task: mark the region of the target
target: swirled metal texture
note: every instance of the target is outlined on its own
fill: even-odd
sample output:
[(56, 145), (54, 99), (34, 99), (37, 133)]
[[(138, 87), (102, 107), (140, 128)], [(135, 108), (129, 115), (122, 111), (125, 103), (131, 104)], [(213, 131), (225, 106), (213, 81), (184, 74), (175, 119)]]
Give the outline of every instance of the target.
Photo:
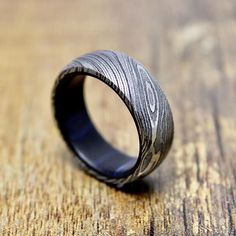
[[(172, 144), (174, 129), (172, 114), (167, 100), (157, 81), (147, 70), (142, 64), (129, 56), (123, 53), (105, 50), (92, 52), (75, 59), (62, 70), (57, 79), (53, 91), (53, 105), (55, 117), (64, 139), (70, 148), (76, 155), (80, 163), (87, 172), (99, 179), (111, 184), (118, 186), (122, 186), (127, 183), (134, 181), (149, 174), (160, 164), (167, 154)], [(103, 173), (101, 169), (96, 169), (96, 165), (91, 165), (92, 160), (89, 161), (80, 154), (79, 148), (74, 147), (67, 135), (63, 130), (63, 122), (60, 122), (63, 111), (60, 107), (60, 102), (63, 101), (63, 97), (60, 93), (60, 89), (66, 86), (64, 82), (67, 80), (72, 80), (78, 76), (84, 77), (87, 75), (92, 76), (100, 80), (112, 88), (121, 98), (129, 110), (135, 122), (138, 132), (140, 149), (138, 159), (131, 168), (123, 174), (118, 175)], [(96, 141), (92, 148), (94, 153), (96, 153)], [(76, 123), (76, 119), (72, 122)], [(113, 163), (115, 157), (113, 156)]]

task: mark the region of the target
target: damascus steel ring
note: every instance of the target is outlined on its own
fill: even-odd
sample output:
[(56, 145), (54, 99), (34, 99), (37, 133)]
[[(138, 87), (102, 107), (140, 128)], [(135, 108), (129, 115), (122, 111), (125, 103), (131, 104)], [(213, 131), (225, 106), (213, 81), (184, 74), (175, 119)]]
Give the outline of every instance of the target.
[[(74, 60), (64, 68), (58, 76), (53, 91), (53, 108), (56, 121), (62, 135), (68, 146), (77, 157), (82, 167), (89, 173), (97, 178), (106, 182), (120, 187), (127, 183), (134, 181), (149, 174), (162, 162), (170, 148), (172, 141), (174, 128), (172, 114), (167, 100), (159, 85), (156, 80), (141, 63), (123, 53), (112, 51), (97, 51), (82, 56)], [(103, 139), (94, 126), (87, 112), (83, 94), (84, 82), (87, 75), (94, 77), (103, 82), (113, 90), (121, 98), (131, 114), (136, 125), (139, 138), (139, 154), (137, 158), (133, 158), (115, 149)]]

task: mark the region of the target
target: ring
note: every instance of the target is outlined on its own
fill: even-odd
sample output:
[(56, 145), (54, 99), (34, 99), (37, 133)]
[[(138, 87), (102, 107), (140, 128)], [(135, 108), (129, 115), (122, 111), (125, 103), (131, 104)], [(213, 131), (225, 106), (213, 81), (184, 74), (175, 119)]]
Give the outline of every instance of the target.
[[(64, 140), (73, 153), (77, 156), (82, 167), (89, 173), (98, 179), (110, 184), (120, 187), (127, 183), (132, 182), (147, 175), (155, 169), (163, 160), (167, 154), (171, 146), (174, 132), (174, 127), (172, 113), (168, 102), (157, 81), (147, 70), (143, 65), (126, 54), (114, 51), (102, 50), (89, 53), (75, 59), (63, 69), (56, 79), (52, 94), (52, 102), (55, 119)], [(127, 107), (132, 116), (136, 126), (139, 138), (139, 154), (137, 159), (133, 158), (117, 150), (107, 143), (94, 126), (87, 112), (83, 94), (84, 83), (86, 76), (93, 76), (107, 85), (116, 93), (117, 93)]]

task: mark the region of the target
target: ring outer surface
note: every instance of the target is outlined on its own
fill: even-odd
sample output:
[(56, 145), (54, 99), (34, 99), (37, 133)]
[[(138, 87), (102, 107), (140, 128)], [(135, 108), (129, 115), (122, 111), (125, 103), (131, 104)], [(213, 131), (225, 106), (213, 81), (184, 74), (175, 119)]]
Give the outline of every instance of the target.
[[(71, 74), (92, 76), (102, 81), (115, 91), (123, 101), (129, 110), (134, 120), (138, 132), (140, 149), (138, 158), (136, 164), (132, 169), (132, 173), (127, 176), (119, 178), (111, 178), (90, 167), (78, 154), (74, 149), (62, 132), (64, 140), (77, 157), (80, 164), (87, 172), (98, 179), (121, 188), (125, 184), (132, 182), (149, 174), (160, 165), (166, 156), (172, 144), (174, 133), (174, 124), (171, 110), (168, 102), (157, 81), (140, 62), (125, 54), (120, 52), (107, 50), (101, 50), (86, 54), (75, 59), (64, 68), (59, 74), (54, 85), (52, 96), (52, 105), (55, 118), (57, 122), (57, 111), (55, 107), (55, 99), (58, 85)], [(60, 131), (61, 131), (59, 124), (57, 123)]]

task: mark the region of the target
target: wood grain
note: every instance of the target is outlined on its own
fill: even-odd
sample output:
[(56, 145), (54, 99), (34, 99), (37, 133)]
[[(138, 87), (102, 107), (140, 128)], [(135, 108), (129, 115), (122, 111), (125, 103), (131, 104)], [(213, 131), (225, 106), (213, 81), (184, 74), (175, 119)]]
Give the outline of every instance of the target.
[[(236, 97), (236, 5), (234, 1), (207, 0), (191, 1), (184, 0), (116, 1), (107, 0), (95, 1), (25, 1), (0, 1), (0, 73), (0, 95), (0, 235), (236, 235)], [(171, 152), (159, 169), (143, 181), (119, 191), (104, 184), (87, 175), (78, 168), (58, 133), (51, 114), (50, 95), (54, 79), (62, 67), (75, 57), (98, 49), (110, 49), (123, 51), (142, 62), (156, 76), (169, 99), (174, 114), (175, 124), (175, 140)], [(114, 139), (120, 138), (114, 135)]]

